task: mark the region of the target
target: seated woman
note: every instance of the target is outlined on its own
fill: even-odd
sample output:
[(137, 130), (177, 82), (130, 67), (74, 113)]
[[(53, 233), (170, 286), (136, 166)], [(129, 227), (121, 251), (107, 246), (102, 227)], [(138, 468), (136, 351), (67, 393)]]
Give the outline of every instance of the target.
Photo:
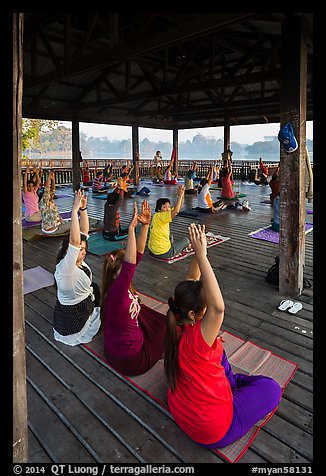
[(172, 176), (172, 168), (174, 161), (174, 156), (165, 170), (164, 176), (164, 180), (163, 180), (165, 184), (176, 184), (177, 182), (177, 178), (176, 180), (175, 176)]
[(186, 278), (177, 285), (174, 292), (174, 298), (170, 297), (168, 301), (169, 309), (167, 313), (164, 366), (168, 385), (168, 403), (169, 409), (177, 425), (198, 445), (208, 448), (222, 448), (236, 441), (244, 435), (261, 419), (277, 408), (282, 394), (281, 386), (272, 378), (260, 375), (233, 374), (232, 370), (223, 346), (223, 340), (218, 337), (224, 317), (225, 305), (216, 275), (207, 257), (207, 245), (204, 225), (191, 224), (188, 229), (190, 241), (195, 254), (192, 258)]
[(260, 175), (260, 180), (256, 182), (258, 182), (258, 184), (267, 185), (268, 183), (268, 168), (264, 165), (263, 160), (262, 158), (259, 159)]
[(38, 170), (35, 166), (33, 169), (36, 178), (35, 182), (32, 180), (28, 180), (28, 175), (30, 172), (30, 168), (28, 165), (24, 174), (23, 191), (22, 198), (25, 205), (25, 215), (24, 217), (27, 222), (41, 222), (42, 218), (41, 212), (39, 208), (39, 201), (38, 190), (40, 183), (40, 179)]
[[(54, 275), (57, 287), (57, 300), (54, 311), (53, 327), (55, 340), (59, 341), (72, 346), (90, 342), (100, 329), (100, 291), (98, 285), (93, 282), (91, 269), (84, 260), (86, 255), (89, 226), (89, 221), (87, 211), (87, 199), (81, 190), (77, 190), (72, 208), (70, 234), (63, 241), (57, 256), (57, 263)], [(80, 211), (80, 222), (78, 217)]]
[(117, 182), (117, 186), (114, 191), (108, 194), (106, 202), (104, 208), (104, 214), (102, 234), (104, 239), (111, 241), (115, 241), (125, 239), (128, 235), (128, 228), (122, 229), (120, 223), (120, 211), (119, 209), (123, 200), (125, 192), (123, 186), (123, 180), (120, 176)]
[(84, 186), (91, 186), (92, 184), (92, 182), (90, 176), (90, 172), (87, 159), (83, 161), (82, 174), (82, 182)]
[(152, 255), (158, 258), (170, 258), (175, 256), (182, 252), (189, 244), (189, 241), (187, 237), (182, 238), (179, 242), (174, 242), (173, 236), (170, 232), (170, 224), (175, 216), (178, 214), (181, 208), (185, 189), (181, 184), (178, 188), (178, 198), (175, 207), (171, 208), (169, 198), (163, 198), (156, 200), (156, 206), (154, 215), (152, 219), (150, 230), (150, 235), (148, 243), (148, 247)]
[(237, 196), (236, 195), (233, 190), (232, 185), (231, 176), (232, 172), (230, 164), (228, 160), (224, 160), (223, 165), (223, 167), (220, 173), (221, 174), (222, 186), (221, 197), (227, 199), (233, 198)]
[(152, 180), (155, 183), (159, 183), (163, 182), (162, 166), (159, 163), (156, 167), (155, 174)]
[(198, 189), (198, 211), (206, 213), (216, 213), (224, 207), (223, 201), (218, 201), (213, 203), (210, 192), (209, 188), (212, 182), (212, 168), (204, 179), (201, 180)]
[(197, 187), (194, 187), (194, 182), (193, 182), (196, 176), (196, 171), (198, 167), (197, 162), (194, 162), (191, 168), (186, 172), (185, 179), (185, 194), (197, 194)]
[(279, 195), (279, 168), (277, 168), (273, 174), (271, 180), (270, 179), (269, 185), (272, 191), (270, 195), (271, 205), (272, 206), (273, 206), (273, 202), (275, 198)]
[(103, 175), (104, 183), (111, 181), (112, 175), (113, 164), (109, 162), (105, 167), (103, 170)]
[(99, 193), (107, 190), (104, 187), (104, 179), (102, 171), (98, 171), (92, 183), (92, 192), (95, 193)]
[(54, 200), (55, 186), (55, 175), (53, 171), (49, 171), (47, 179), (44, 188), (44, 192), (42, 197), (39, 203), (39, 208), (41, 212), (42, 218), (41, 229), (43, 233), (50, 234), (57, 232), (62, 232), (70, 230), (70, 222), (63, 223), (63, 221), (60, 215), (56, 204)]
[[(141, 303), (132, 281), (136, 268), (140, 261), (144, 252), (151, 216), (150, 207), (145, 199), (142, 204), (141, 212), (138, 216), (137, 206), (134, 202), (134, 214), (128, 230), (128, 238), (125, 250), (117, 250), (106, 255), (103, 267), (102, 292), (101, 314), (104, 330), (104, 353), (109, 364), (116, 370), (124, 375), (133, 376), (142, 374), (150, 369), (163, 356), (164, 339), (166, 326), (164, 316), (158, 312)], [(135, 231), (138, 221), (141, 225), (140, 231), (136, 240)]]

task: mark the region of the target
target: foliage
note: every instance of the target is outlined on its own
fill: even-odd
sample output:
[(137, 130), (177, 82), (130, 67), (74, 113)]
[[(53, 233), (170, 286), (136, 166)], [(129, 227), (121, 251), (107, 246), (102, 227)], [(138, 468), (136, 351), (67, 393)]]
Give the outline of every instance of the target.
[(30, 119), (22, 118), (22, 151), (26, 151), (28, 149), (40, 149), (41, 147), (40, 139), (43, 132), (52, 130), (58, 125), (59, 121), (51, 120), (34, 119)]

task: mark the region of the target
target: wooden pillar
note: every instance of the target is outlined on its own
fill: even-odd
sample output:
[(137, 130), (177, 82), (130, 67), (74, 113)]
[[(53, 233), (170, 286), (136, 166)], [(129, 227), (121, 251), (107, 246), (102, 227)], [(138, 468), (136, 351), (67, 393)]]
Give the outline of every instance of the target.
[(230, 147), (230, 123), (229, 118), (225, 118), (224, 123), (224, 150), (221, 155), (222, 155), (222, 162), (225, 159), (229, 160), (232, 164), (232, 153)]
[(306, 21), (302, 16), (295, 14), (289, 14), (282, 23), (282, 81), (281, 104), (281, 128), (288, 122), (292, 123), (298, 144), (298, 148), (295, 152), (287, 153), (281, 144), (280, 149), (280, 234), (279, 255), (280, 259), (279, 292), (283, 295), (291, 297), (297, 297), (301, 294), (303, 287), (303, 270), (305, 254), (305, 220), (306, 216), (305, 203), (305, 167), (306, 145), (306, 108), (307, 86), (307, 44)]
[(174, 162), (173, 167), (174, 172), (178, 173), (178, 129), (175, 129), (174, 127), (173, 132), (173, 145), (172, 143), (173, 148), (175, 151), (175, 158)]
[(139, 145), (139, 130), (138, 126), (133, 125), (132, 128), (132, 153), (133, 167), (132, 176), (134, 185), (137, 186), (139, 185), (139, 162), (140, 158)]
[(73, 191), (80, 187), (81, 172), (81, 168), (80, 159), (81, 161), (80, 146), (79, 123), (80, 121), (73, 120), (72, 123), (72, 171)]
[(24, 305), (23, 282), (22, 230), (21, 172), (21, 145), (22, 123), (22, 100), (23, 78), (23, 27), (24, 17), (22, 13), (13, 13), (13, 20), (13, 199), (13, 234), (14, 238), (13, 243), (13, 463), (26, 463), (28, 459), (28, 437), (27, 414), (26, 369), (25, 340)]
[(224, 123), (224, 153), (225, 153), (230, 150), (230, 123), (229, 118), (225, 118)]

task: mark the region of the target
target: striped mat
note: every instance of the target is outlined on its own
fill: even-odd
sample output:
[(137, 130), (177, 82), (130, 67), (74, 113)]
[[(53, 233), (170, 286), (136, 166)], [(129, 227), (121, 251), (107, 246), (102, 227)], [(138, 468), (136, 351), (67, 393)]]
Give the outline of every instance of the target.
[[(150, 257), (159, 261), (164, 262), (170, 264), (183, 259), (187, 257), (195, 254), (190, 244), (188, 247), (180, 253), (170, 258), (160, 258), (154, 255), (150, 252), (148, 254)], [(206, 232), (207, 244), (207, 248), (217, 245), (221, 243), (230, 239), (229, 237), (225, 237), (221, 235), (216, 235), (210, 232), (208, 232), (207, 234)]]
[[(225, 350), (234, 373), (255, 374), (262, 374), (273, 378), (282, 386), (283, 391), (294, 375), (299, 365), (276, 355), (270, 351), (259, 346), (253, 343), (242, 339), (224, 330), (219, 334), (223, 337)], [(168, 411), (167, 396), (167, 386), (164, 373), (164, 363), (161, 359), (149, 371), (142, 375), (134, 377), (123, 377), (129, 382), (145, 393)], [(273, 411), (254, 426), (249, 432), (236, 442), (222, 449), (210, 450), (215, 452), (224, 458), (227, 462), (234, 463), (239, 461), (254, 440), (262, 426), (272, 417)], [(106, 363), (103, 347), (103, 337), (101, 332), (88, 344), (84, 344), (85, 347), (104, 362), (109, 369), (110, 365)], [(165, 303), (141, 293), (138, 294), (143, 304), (162, 313), (162, 318), (165, 317), (168, 307)]]

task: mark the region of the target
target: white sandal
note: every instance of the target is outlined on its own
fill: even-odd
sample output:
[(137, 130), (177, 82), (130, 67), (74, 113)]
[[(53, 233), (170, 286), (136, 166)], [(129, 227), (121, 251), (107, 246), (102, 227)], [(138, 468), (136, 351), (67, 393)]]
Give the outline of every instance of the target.
[(293, 301), (289, 300), (282, 300), (278, 307), (279, 310), (284, 311), (285, 311), (293, 307), (294, 303)]
[(294, 302), (293, 306), (289, 309), (288, 310), (289, 313), (294, 314), (295, 314), (303, 308), (302, 304), (299, 302)]

